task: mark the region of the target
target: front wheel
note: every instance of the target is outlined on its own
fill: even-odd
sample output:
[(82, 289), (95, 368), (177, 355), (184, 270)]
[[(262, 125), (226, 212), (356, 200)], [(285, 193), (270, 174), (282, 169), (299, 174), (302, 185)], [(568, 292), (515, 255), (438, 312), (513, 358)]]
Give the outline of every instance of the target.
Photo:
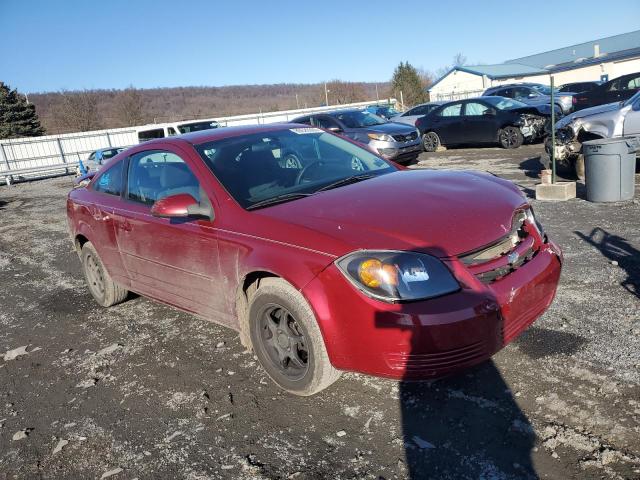
[(512, 149), (519, 148), (522, 144), (524, 140), (522, 133), (518, 127), (509, 126), (499, 131), (499, 141), (501, 146), (506, 149)]
[(423, 149), (427, 152), (435, 152), (441, 144), (439, 136), (434, 132), (426, 132), (422, 137), (422, 143)]
[(340, 372), (331, 365), (321, 333), (312, 310), (302, 295), (286, 281), (278, 278), (267, 278), (262, 281), (250, 300), (249, 313), (249, 323), (251, 340), (254, 352), (265, 371), (278, 386), (293, 394), (303, 396), (313, 395), (328, 387), (339, 378)]

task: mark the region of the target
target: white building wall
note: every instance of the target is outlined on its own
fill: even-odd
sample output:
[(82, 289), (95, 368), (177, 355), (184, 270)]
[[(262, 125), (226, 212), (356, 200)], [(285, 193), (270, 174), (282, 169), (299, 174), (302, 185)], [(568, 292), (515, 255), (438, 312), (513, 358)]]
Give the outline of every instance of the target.
[(454, 70), (442, 79), (433, 87), (429, 91), (431, 101), (459, 99), (460, 98), (467, 98), (479, 95), (487, 86), (488, 79), (484, 78), (483, 76), (462, 71)]

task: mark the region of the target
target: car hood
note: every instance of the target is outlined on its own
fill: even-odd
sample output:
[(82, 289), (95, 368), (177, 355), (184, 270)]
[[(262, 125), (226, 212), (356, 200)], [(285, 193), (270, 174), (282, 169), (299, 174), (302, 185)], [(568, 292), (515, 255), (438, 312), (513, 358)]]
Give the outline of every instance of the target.
[(570, 123), (577, 119), (586, 117), (592, 115), (603, 113), (616, 110), (620, 108), (621, 103), (619, 102), (612, 103), (601, 105), (580, 110), (564, 117), (556, 123), (556, 129), (564, 128), (566, 126)]
[(368, 132), (379, 133), (392, 134), (399, 134), (406, 135), (415, 132), (415, 128), (411, 127), (406, 124), (392, 122), (388, 122), (380, 125), (371, 126), (367, 127), (363, 127), (362, 130), (366, 130)]
[(512, 112), (518, 114), (528, 114), (540, 116), (551, 116), (551, 105), (538, 105), (540, 106), (525, 107), (515, 108), (507, 111)]
[(323, 192), (301, 199), (255, 211), (261, 215), (270, 217), (270, 231), (279, 233), (273, 239), (336, 256), (341, 256), (357, 249), (382, 249), (422, 251), (443, 257), (461, 254), (489, 244), (503, 237), (510, 229), (514, 210), (527, 203), (520, 191), (512, 183), (487, 174), (455, 171), (404, 170), (384, 175), (357, 183)]

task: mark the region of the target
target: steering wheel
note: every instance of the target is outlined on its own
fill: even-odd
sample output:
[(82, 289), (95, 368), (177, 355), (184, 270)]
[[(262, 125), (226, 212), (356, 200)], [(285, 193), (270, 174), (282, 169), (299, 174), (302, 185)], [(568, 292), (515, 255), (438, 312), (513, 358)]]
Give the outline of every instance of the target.
[(294, 182), (295, 185), (299, 185), (301, 184), (304, 177), (309, 170), (313, 168), (317, 168), (320, 166), (324, 165), (324, 161), (315, 161), (311, 163), (302, 168), (297, 175)]

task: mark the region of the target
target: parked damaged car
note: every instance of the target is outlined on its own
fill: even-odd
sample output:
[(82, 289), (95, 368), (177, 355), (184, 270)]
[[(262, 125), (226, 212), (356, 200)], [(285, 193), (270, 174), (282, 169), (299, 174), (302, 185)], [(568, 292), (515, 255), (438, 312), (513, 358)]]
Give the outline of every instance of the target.
[[(92, 178), (82, 179), (67, 197), (68, 228), (80, 259), (89, 291), (99, 305), (109, 307), (125, 300), (130, 290), (238, 330), (242, 344), (251, 349), (266, 373), (284, 390), (299, 395), (312, 395), (333, 384), (344, 370), (404, 380), (430, 379), (457, 372), (483, 362), (516, 338), (548, 308), (555, 295), (561, 271), (562, 253), (542, 229), (522, 192), (509, 181), (478, 172), (408, 170), (393, 164), (353, 141), (317, 128), (288, 123), (211, 130), (140, 144), (114, 158)], [(281, 164), (282, 150), (302, 151), (305, 167), (295, 170)]]
[(504, 148), (517, 148), (525, 142), (533, 142), (543, 138), (546, 131), (551, 109), (550, 105), (530, 106), (509, 98), (494, 96), (485, 96), (477, 98), (447, 103), (433, 110), (427, 115), (418, 119), (415, 124), (420, 133), (424, 150), (429, 152), (436, 151), (439, 146), (490, 144), (499, 144)]
[[(569, 173), (574, 174), (579, 178), (584, 178), (584, 158), (582, 154), (582, 143), (589, 140), (627, 136), (640, 136), (640, 91), (632, 97), (626, 101), (606, 104), (581, 110), (563, 118), (556, 123), (555, 142), (555, 155), (560, 167)], [(549, 136), (545, 143), (546, 152), (551, 155), (551, 137)]]
[(355, 109), (343, 109), (334, 111), (303, 116), (293, 119), (292, 123), (306, 124), (324, 129), (344, 136), (365, 145), (385, 158), (400, 163), (408, 163), (416, 159), (421, 152), (421, 145), (416, 128), (405, 124), (391, 122), (385, 118), (365, 110)]

